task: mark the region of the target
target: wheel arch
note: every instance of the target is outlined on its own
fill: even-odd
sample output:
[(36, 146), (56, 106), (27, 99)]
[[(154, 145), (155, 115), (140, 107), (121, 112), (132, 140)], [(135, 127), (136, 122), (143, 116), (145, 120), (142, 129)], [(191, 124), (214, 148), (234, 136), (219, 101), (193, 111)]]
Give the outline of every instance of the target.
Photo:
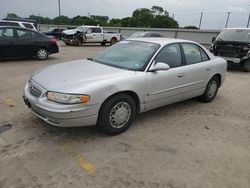
[(215, 77), (218, 79), (219, 83), (219, 88), (221, 85), (222, 81), (222, 77), (220, 73), (216, 73), (218, 74), (213, 75), (210, 80)]
[(135, 103), (136, 107), (136, 113), (139, 113), (140, 111), (140, 99), (138, 95), (133, 91), (129, 90), (124, 90), (126, 91), (122, 91), (114, 93), (105, 99), (103, 103), (102, 103), (98, 113), (99, 114), (101, 110), (105, 103), (113, 97), (117, 95), (126, 94), (130, 96), (131, 96)]

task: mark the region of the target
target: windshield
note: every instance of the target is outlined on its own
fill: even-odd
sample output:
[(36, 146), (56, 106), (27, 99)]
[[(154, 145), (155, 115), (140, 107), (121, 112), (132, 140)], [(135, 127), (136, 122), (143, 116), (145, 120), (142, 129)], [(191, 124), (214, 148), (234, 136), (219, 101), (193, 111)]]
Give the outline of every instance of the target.
[(250, 30), (236, 29), (226, 29), (221, 32), (217, 38), (217, 40), (228, 41), (245, 42), (249, 42), (250, 40)]
[(82, 32), (87, 30), (89, 28), (87, 27), (81, 26), (76, 29)]
[(93, 60), (100, 63), (119, 68), (123, 69), (139, 71), (143, 71), (154, 54), (159, 48), (161, 46), (158, 44), (146, 42), (134, 41), (125, 40), (120, 42), (113, 46), (103, 51), (96, 55), (96, 56)]
[(142, 37), (146, 34), (141, 32), (137, 32), (132, 34), (128, 37), (131, 38), (144, 38)]

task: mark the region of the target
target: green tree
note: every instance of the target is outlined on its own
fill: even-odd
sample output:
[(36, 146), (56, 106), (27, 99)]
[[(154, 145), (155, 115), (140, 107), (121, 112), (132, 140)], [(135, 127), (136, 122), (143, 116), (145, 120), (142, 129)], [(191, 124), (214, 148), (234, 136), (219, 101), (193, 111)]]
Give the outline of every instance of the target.
[(153, 15), (151, 10), (146, 8), (139, 8), (141, 9), (136, 9), (133, 13), (133, 15), (132, 15), (135, 20), (137, 24), (137, 26), (142, 27), (150, 27), (151, 22), (153, 17)]
[(198, 27), (194, 26), (185, 26), (184, 29), (200, 29)]
[(164, 9), (162, 7), (158, 6), (153, 6), (151, 9), (153, 13), (154, 16), (163, 15), (164, 11)]
[(168, 16), (156, 16), (155, 18), (154, 16), (152, 23), (151, 22), (151, 27), (158, 28), (178, 28), (178, 22)]
[(57, 24), (60, 25), (58, 24), (65, 25), (69, 25), (71, 20), (70, 19), (69, 17), (65, 16), (57, 16), (59, 17), (55, 17), (53, 20), (53, 24)]
[(8, 13), (6, 18), (20, 18), (14, 13)]
[(38, 16), (34, 15), (30, 15), (29, 18), (37, 21), (37, 23), (42, 24), (52, 24), (52, 20), (50, 18), (46, 17)]
[(137, 25), (136, 20), (132, 17), (128, 17), (121, 19), (121, 26), (124, 27), (136, 27)]
[(121, 19), (116, 19), (114, 18), (109, 21), (109, 25), (112, 26), (118, 27), (122, 26)]

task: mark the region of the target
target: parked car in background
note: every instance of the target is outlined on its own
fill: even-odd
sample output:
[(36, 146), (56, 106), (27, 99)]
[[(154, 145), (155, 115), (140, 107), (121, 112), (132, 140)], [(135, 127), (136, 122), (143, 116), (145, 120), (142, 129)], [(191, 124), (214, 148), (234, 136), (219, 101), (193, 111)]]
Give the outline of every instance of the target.
[(47, 59), (48, 55), (59, 52), (58, 46), (55, 38), (49, 37), (43, 34), (33, 30), (18, 27), (4, 26), (0, 26), (0, 58), (26, 57), (35, 57), (40, 60), (44, 60)]
[(20, 21), (12, 19), (9, 19), (5, 20), (0, 20), (0, 26), (15, 26), (17, 27), (26, 28), (37, 31), (36, 25), (32, 22), (28, 22), (28, 20), (24, 21)]
[(97, 124), (101, 131), (107, 134), (118, 134), (126, 130), (132, 122), (136, 114), (151, 110), (162, 106), (191, 98), (198, 97), (205, 102), (211, 102), (215, 97), (218, 90), (223, 83), (227, 67), (227, 63), (224, 59), (213, 56), (206, 48), (195, 42), (183, 40), (160, 38), (131, 39), (122, 41), (91, 58), (53, 65), (38, 71), (33, 74), (24, 89), (24, 101), (35, 115), (50, 124), (57, 126), (66, 127), (85, 126)]
[(136, 32), (132, 34), (127, 38), (141, 38), (156, 37), (165, 37), (163, 36), (159, 33), (151, 32)]
[(213, 42), (211, 47), (210, 50), (215, 56), (219, 56), (222, 57), (227, 60), (229, 69), (230, 68), (232, 68), (236, 67), (248, 72), (250, 71), (250, 28), (229, 28), (222, 30), (220, 34), (215, 38), (213, 38), (212, 42)]
[(63, 42), (67, 45), (73, 45), (82, 46), (82, 44), (87, 43), (99, 43), (104, 46), (107, 42), (108, 43), (111, 45), (112, 45), (121, 40), (122, 35), (119, 33), (104, 32), (102, 27), (96, 26), (91, 26), (83, 25), (85, 26), (81, 26), (75, 29), (65, 30), (63, 31), (62, 38)]
[(62, 35), (62, 32), (66, 29), (64, 28), (51, 28), (47, 30), (40, 32), (48, 36), (53, 36), (59, 39), (61, 39)]

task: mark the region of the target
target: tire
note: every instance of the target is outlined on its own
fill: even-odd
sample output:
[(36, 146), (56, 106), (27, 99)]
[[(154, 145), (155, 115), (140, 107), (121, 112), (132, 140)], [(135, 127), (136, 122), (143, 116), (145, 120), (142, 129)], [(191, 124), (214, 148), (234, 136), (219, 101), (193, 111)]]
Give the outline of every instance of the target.
[(47, 49), (45, 48), (41, 48), (43, 47), (39, 48), (38, 49), (36, 52), (36, 58), (40, 60), (46, 60), (47, 59), (49, 54), (48, 53)]
[(104, 46), (106, 45), (106, 42), (101, 42), (101, 45)]
[(83, 40), (79, 39), (76, 41), (76, 45), (79, 47), (83, 46), (82, 45), (82, 41)]
[(116, 38), (112, 38), (110, 42), (110, 44), (111, 46), (117, 43), (117, 39)]
[(203, 95), (201, 97), (200, 95), (200, 100), (207, 103), (212, 101), (216, 96), (219, 88), (219, 81), (217, 77), (213, 77), (208, 83), (205, 91)]
[(136, 107), (135, 103), (133, 99), (130, 95), (124, 94), (120, 94), (114, 96), (106, 101), (102, 106), (99, 113), (97, 125), (100, 131), (108, 135), (116, 135), (121, 133), (127, 130), (130, 125), (135, 117), (136, 111)]
[(244, 72), (250, 72), (250, 61), (245, 61), (243, 64), (242, 69)]

